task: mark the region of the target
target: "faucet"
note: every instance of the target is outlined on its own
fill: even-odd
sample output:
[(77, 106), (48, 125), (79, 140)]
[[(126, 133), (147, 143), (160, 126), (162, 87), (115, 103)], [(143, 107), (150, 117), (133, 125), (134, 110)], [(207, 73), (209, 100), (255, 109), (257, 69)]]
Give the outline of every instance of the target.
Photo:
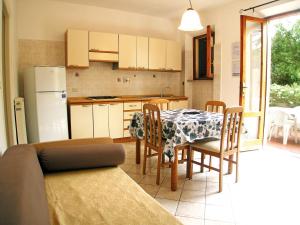
[(161, 97), (164, 97), (165, 93), (165, 90), (170, 89), (172, 89), (168, 86), (161, 88), (161, 94), (160, 92)]

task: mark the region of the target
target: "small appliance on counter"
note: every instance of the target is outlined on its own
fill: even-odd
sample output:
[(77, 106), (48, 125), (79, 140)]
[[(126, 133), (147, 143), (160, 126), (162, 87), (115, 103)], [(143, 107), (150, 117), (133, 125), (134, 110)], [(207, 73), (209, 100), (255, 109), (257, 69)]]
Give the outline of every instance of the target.
[(68, 130), (67, 107), (66, 84), (66, 71), (64, 67), (35, 66), (27, 70), (24, 76), (24, 91), (25, 101), (26, 123), (28, 138), (29, 143), (41, 142), (68, 139)]
[(18, 144), (27, 144), (27, 135), (26, 128), (25, 113), (24, 102), (24, 98), (18, 97), (14, 99), (15, 120), (16, 125), (17, 141)]

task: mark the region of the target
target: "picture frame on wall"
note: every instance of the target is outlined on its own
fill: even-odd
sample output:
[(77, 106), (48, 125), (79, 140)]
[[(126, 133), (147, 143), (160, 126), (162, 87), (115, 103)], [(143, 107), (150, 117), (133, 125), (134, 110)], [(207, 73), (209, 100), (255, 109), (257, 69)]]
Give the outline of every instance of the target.
[(240, 76), (240, 42), (235, 42), (233, 43), (232, 44), (232, 76)]

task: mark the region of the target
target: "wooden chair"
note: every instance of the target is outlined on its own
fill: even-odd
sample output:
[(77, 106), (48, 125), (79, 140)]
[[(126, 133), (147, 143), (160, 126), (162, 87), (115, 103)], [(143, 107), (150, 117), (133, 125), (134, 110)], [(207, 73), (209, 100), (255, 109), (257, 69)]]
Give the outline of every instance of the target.
[(207, 101), (205, 105), (205, 110), (211, 112), (219, 112), (224, 113), (224, 112), (226, 108), (226, 104), (222, 101)]
[[(219, 112), (224, 113), (224, 112), (226, 108), (226, 103), (222, 101), (215, 101), (211, 100), (213, 101), (207, 101), (205, 105), (205, 110), (209, 112)], [(211, 155), (209, 161), (211, 167)], [(203, 172), (203, 168), (202, 167), (201, 172)], [(204, 155), (203, 157), (205, 157)], [(210, 169), (209, 170), (210, 172)]]
[[(240, 142), (241, 128), (243, 117), (243, 107), (235, 107), (231, 108), (227, 108), (224, 113), (223, 124), (221, 132), (221, 140), (207, 142), (201, 143), (195, 143), (190, 145), (190, 150), (188, 154), (188, 168), (189, 174), (186, 175), (191, 179), (192, 177), (192, 163), (194, 163), (201, 166), (203, 171), (203, 167), (205, 167), (219, 172), (219, 192), (223, 191), (222, 190), (223, 166), (223, 160), (228, 161), (228, 172), (231, 173), (232, 167), (232, 163), (236, 165), (236, 182), (238, 182), (239, 153), (240, 151)], [(204, 165), (204, 154), (219, 158), (219, 168), (212, 167), (211, 165)], [(193, 161), (193, 155), (194, 151), (201, 152), (201, 162)], [(233, 160), (234, 155), (236, 155), (236, 161)]]
[[(162, 162), (163, 160), (163, 146), (164, 146), (162, 138), (162, 128), (160, 116), (160, 110), (157, 105), (151, 104), (146, 104), (143, 106), (144, 122), (144, 153), (143, 170), (143, 174), (146, 174), (146, 166), (147, 158), (150, 158), (154, 156), (158, 156), (157, 165), (157, 171), (156, 184), (159, 185), (160, 183), (160, 169), (162, 165), (163, 164), (167, 164)], [(156, 153), (152, 153), (152, 149), (154, 152)]]
[[(149, 104), (153, 104), (159, 107), (160, 110), (169, 110), (169, 107), (170, 101), (166, 99), (153, 99), (149, 101)], [(166, 107), (163, 106), (167, 105), (166, 106)]]

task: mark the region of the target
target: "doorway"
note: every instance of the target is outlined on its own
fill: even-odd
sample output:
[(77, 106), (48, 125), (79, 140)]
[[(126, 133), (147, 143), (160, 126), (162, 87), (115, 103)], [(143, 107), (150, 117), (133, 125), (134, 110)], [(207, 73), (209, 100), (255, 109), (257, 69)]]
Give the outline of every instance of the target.
[(269, 53), (268, 55), (270, 68), (268, 77), (270, 81), (268, 87), (268, 104), (269, 106), (267, 110), (265, 132), (268, 137), (267, 142), (268, 147), (272, 147), (290, 151), (300, 153), (300, 70), (300, 12), (298, 13), (288, 14), (281, 17), (271, 18), (268, 23), (269, 37)]

